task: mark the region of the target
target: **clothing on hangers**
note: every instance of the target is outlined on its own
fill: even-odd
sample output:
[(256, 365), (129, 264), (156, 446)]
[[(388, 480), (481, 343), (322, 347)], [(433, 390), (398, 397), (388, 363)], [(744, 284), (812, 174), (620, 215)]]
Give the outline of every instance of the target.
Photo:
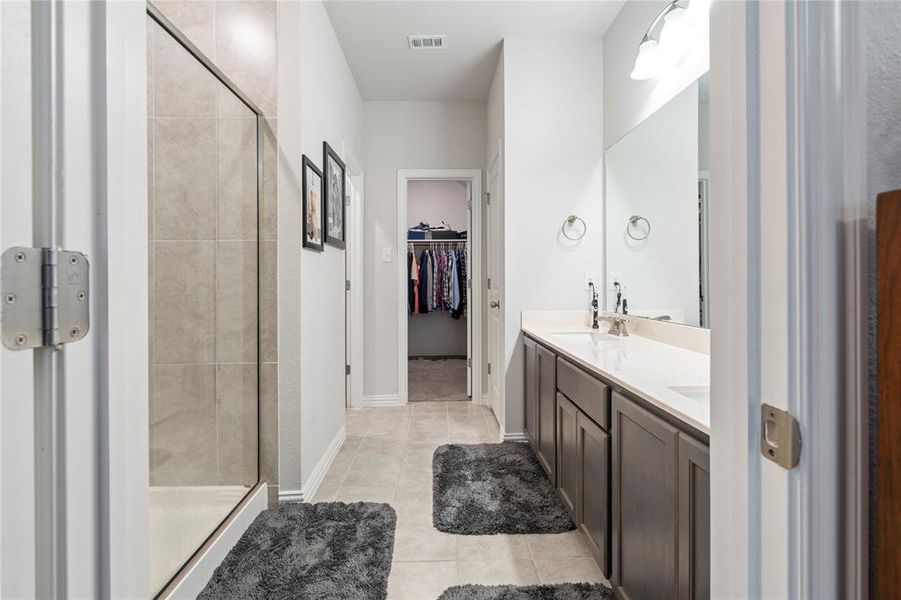
[(450, 244), (432, 248), (426, 248), (417, 254), (414, 244), (410, 244), (408, 251), (409, 291), (408, 298), (408, 311), (410, 315), (427, 313), (437, 311), (449, 312), (452, 318), (457, 319), (464, 315), (466, 310), (466, 250), (454, 248)]

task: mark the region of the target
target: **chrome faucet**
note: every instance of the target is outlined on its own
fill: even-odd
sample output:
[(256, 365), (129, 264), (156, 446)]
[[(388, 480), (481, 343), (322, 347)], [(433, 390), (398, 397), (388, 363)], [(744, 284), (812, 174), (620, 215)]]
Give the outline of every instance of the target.
[(611, 319), (611, 326), (607, 334), (609, 334), (621, 337), (625, 337), (629, 336), (626, 326), (627, 322), (627, 319), (623, 317), (613, 316)]
[(594, 282), (589, 282), (589, 286), (592, 294), (592, 300), (590, 304), (590, 307), (592, 311), (592, 329), (599, 329), (599, 325), (598, 321), (599, 315), (599, 307), (598, 294)]

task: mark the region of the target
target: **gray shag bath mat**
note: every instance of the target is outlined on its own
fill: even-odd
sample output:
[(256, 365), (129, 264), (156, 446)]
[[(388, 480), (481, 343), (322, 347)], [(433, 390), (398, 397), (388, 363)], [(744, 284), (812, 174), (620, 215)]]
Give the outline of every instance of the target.
[(260, 514), (219, 566), (198, 598), (204, 600), (225, 600), (253, 598), (279, 599), (368, 600), (386, 598), (394, 544), (396, 513), (390, 505), (378, 503), (286, 503)]
[(444, 532), (467, 535), (505, 534), (536, 534), (559, 533), (575, 529), (574, 524), (529, 446), (519, 442), (504, 442), (499, 444), (445, 445), (437, 448), (433, 457), (433, 520), (435, 528)]
[(575, 583), (532, 586), (516, 586), (508, 585), (494, 586), (466, 585), (449, 588), (437, 600), (599, 600), (611, 600), (615, 597), (611, 588), (601, 584)]

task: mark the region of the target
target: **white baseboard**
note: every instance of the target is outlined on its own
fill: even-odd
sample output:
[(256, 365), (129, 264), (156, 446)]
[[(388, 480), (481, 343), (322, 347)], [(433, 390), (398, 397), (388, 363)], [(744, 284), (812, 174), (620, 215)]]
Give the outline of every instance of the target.
[(400, 399), (400, 397), (396, 394), (389, 394), (385, 395), (363, 395), (361, 406), (365, 407), (384, 406), (397, 406), (407, 404)]
[(521, 432), (519, 433), (504, 433), (503, 438), (504, 441), (528, 441), (528, 438), (525, 433)]
[(303, 493), (301, 490), (285, 490), (279, 489), (278, 500), (280, 502), (304, 502)]
[(257, 516), (267, 508), (268, 500), (268, 485), (262, 484), (244, 500), (237, 510), (212, 538), (208, 540), (197, 554), (177, 577), (159, 596), (168, 600), (195, 599), (206, 586), (215, 570), (249, 527)]
[(326, 449), (310, 476), (300, 490), (279, 490), (279, 502), (310, 502), (314, 497), (326, 474), (330, 468), (336, 456), (346, 439), (346, 425), (342, 425), (337, 433)]

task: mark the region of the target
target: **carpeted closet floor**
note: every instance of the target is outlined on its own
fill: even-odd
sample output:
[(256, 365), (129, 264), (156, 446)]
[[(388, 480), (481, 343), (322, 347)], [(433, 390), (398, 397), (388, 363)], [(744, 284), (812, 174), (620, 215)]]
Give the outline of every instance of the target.
[(408, 394), (409, 402), (435, 402), (466, 401), (470, 400), (467, 394), (467, 370), (465, 358), (411, 358), (408, 362)]

